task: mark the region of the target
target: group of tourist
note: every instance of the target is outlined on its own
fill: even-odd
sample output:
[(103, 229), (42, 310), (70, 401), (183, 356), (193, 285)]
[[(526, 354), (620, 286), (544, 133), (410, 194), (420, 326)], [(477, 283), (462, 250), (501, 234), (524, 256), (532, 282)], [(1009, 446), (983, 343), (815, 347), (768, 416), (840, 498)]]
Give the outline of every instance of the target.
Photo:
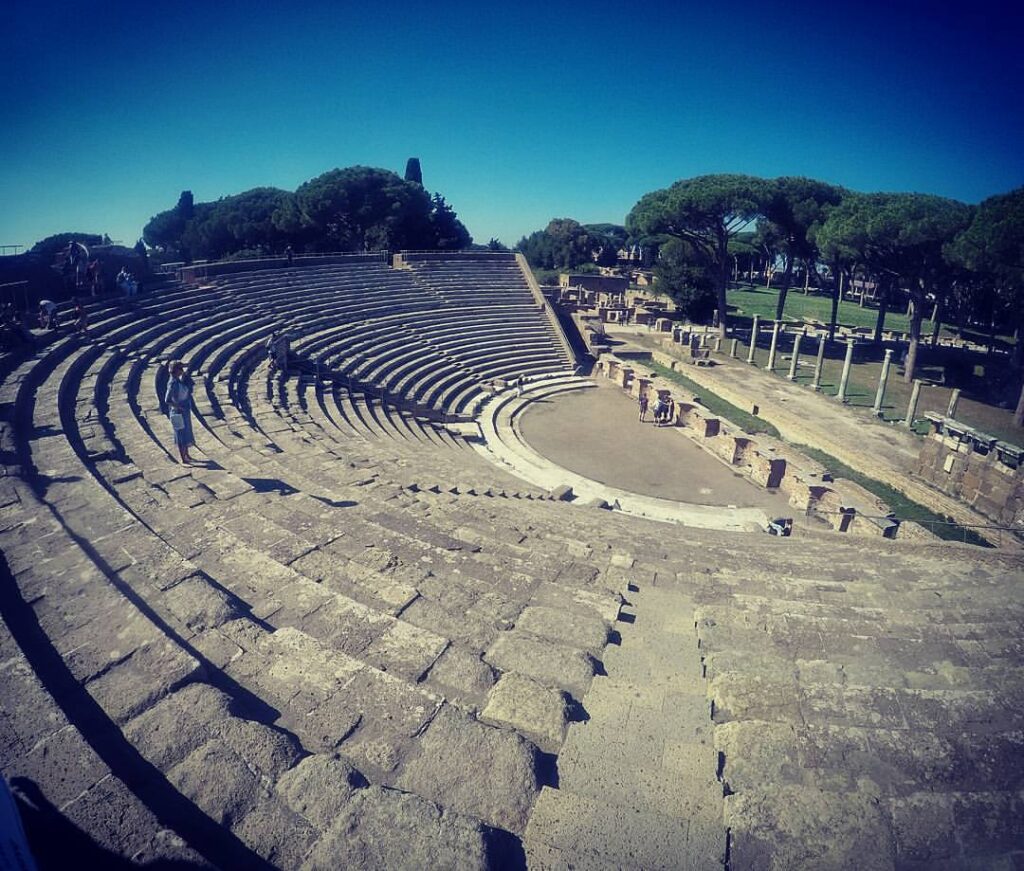
[[(48, 299), (41, 299), (38, 306), (38, 325), (40, 330), (59, 331), (61, 327), (61, 314), (57, 303)], [(76, 297), (72, 298), (74, 325), (76, 330), (84, 335), (88, 335), (88, 314), (83, 303)]]
[(133, 274), (127, 267), (122, 267), (115, 280), (116, 287), (127, 297), (133, 297), (138, 294), (140, 287), (140, 283)]
[(654, 424), (659, 427), (671, 423), (675, 413), (675, 402), (670, 397), (667, 401), (659, 394), (656, 399), (653, 408), (650, 407), (649, 398), (646, 392), (638, 396), (639, 422), (646, 422), (648, 410), (652, 411)]

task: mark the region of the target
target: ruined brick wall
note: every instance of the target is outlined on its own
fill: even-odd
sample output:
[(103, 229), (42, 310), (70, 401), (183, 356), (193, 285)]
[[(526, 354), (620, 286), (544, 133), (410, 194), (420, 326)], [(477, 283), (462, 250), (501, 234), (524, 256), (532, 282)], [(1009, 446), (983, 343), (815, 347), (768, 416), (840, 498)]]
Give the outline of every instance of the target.
[(926, 440), (919, 455), (916, 473), (946, 493), (960, 499), (985, 516), (1000, 524), (1017, 525), (1024, 523), (1024, 469), (1012, 469), (1000, 462), (994, 453), (984, 454), (972, 452), (967, 445), (934, 434)]

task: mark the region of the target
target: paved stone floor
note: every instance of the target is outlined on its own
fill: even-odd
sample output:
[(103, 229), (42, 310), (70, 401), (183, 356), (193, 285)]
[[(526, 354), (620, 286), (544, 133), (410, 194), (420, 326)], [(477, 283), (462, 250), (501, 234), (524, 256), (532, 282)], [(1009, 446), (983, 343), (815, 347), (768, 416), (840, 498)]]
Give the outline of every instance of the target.
[(521, 416), (519, 426), (525, 440), (539, 453), (570, 470), (614, 487), (656, 497), (707, 505), (757, 507), (779, 514), (792, 514), (784, 495), (764, 490), (730, 469), (675, 428), (638, 423), (636, 403), (616, 388), (599, 382), (600, 389), (574, 392), (536, 402)]

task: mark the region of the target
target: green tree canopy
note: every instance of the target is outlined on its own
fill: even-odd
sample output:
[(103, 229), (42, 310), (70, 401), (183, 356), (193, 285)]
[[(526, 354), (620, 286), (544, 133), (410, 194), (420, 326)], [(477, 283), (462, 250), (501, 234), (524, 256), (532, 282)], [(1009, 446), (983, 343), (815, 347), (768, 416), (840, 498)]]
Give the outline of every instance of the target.
[(815, 241), (815, 230), (824, 223), (828, 207), (836, 205), (841, 201), (844, 191), (840, 188), (817, 180), (801, 177), (781, 177), (774, 180), (773, 194), (766, 205), (764, 218), (758, 222), (758, 231), (771, 236), (777, 250), (784, 258), (784, 270), (777, 303), (776, 319), (782, 318), (795, 262), (801, 260), (808, 268), (819, 259)]
[(773, 193), (773, 183), (753, 176), (726, 174), (701, 176), (677, 182), (667, 189), (651, 192), (642, 197), (627, 217), (626, 228), (635, 237), (667, 235), (688, 243), (694, 254), (714, 277), (720, 329), (724, 337), (727, 331), (727, 310), (726, 293), (730, 268), (729, 241), (746, 228), (764, 211)]
[(192, 257), (213, 259), (243, 250), (261, 251), (269, 254), (284, 244), (285, 235), (273, 219), (292, 196), (288, 191), (272, 188), (256, 188), (236, 195), (224, 197), (213, 203), (202, 203), (195, 207), (193, 219), (188, 222), (182, 236), (182, 242)]
[(194, 196), (190, 190), (181, 191), (178, 202), (174, 208), (157, 214), (147, 223), (143, 230), (143, 240), (150, 246), (177, 254), (184, 254), (182, 240), (188, 224), (195, 216)]
[(668, 295), (680, 307), (687, 318), (695, 323), (709, 321), (716, 306), (716, 288), (715, 277), (709, 270), (706, 264), (690, 244), (672, 237), (661, 247), (659, 258), (654, 268), (655, 290)]
[(457, 217), (455, 212), (446, 202), (444, 197), (439, 194), (434, 194), (431, 199), (431, 213), (430, 218), (433, 229), (433, 243), (430, 247), (440, 250), (459, 250), (469, 247), (472, 243), (472, 237), (464, 225)]
[(583, 264), (593, 262), (592, 253), (595, 249), (595, 240), (579, 222), (569, 218), (556, 218), (549, 222), (546, 228), (521, 239), (517, 246), (527, 259), (531, 266), (542, 269), (574, 269)]
[(282, 251), (288, 243), (300, 250), (325, 251), (357, 251), (383, 249), (461, 249), (472, 243), (470, 234), (441, 194), (430, 195), (418, 182), (402, 180), (395, 172), (359, 166), (333, 170), (301, 185), (295, 193), (273, 188), (257, 188), (211, 202), (195, 203), (190, 192), (183, 192), (176, 206), (151, 218), (143, 233), (146, 244), (189, 260), (194, 257), (212, 259)]
[(594, 223), (582, 225), (590, 237), (594, 246), (592, 253), (598, 265), (611, 267), (617, 265), (619, 250), (627, 247), (629, 238), (626, 228), (622, 225), (610, 223)]
[[(978, 286), (990, 289), (986, 303), (993, 315), (998, 308), (1004, 311), (1017, 336), (1014, 352), (1014, 366), (1019, 372), (1024, 362), (1022, 347), (1024, 340), (1024, 186), (1007, 193), (988, 198), (978, 206), (969, 225), (945, 249), (946, 255), (952, 262), (974, 272)], [(1024, 387), (1022, 387), (1013, 419), (1018, 426), (1024, 425)]]
[(391, 171), (361, 166), (329, 171), (301, 185), (295, 192), (295, 201), (302, 225), (314, 228), (323, 245), (331, 250), (361, 251), (383, 249), (397, 250), (401, 248), (416, 249), (434, 248), (434, 237), (431, 219), (432, 204), (428, 193), (419, 184), (406, 181)]
[(910, 343), (905, 369), (905, 380), (911, 381), (915, 374), (922, 316), (927, 294), (932, 293), (938, 299), (943, 291), (942, 277), (948, 266), (942, 251), (971, 221), (971, 207), (959, 202), (931, 195), (911, 193), (852, 194), (830, 211), (826, 220), (814, 236), (823, 250), (836, 252), (865, 265), (878, 279), (883, 288), (874, 340), (880, 341), (887, 307), (897, 289), (904, 288), (909, 292), (911, 300)]

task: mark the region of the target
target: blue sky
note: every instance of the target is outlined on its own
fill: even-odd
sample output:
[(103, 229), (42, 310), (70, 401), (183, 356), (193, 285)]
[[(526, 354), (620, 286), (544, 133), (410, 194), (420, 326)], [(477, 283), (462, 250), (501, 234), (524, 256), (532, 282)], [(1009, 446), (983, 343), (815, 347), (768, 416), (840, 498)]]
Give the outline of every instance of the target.
[(918, 190), (973, 201), (1024, 184), (1024, 17), (1020, 3), (963, 2), (709, 3), (514, 3), (312, 3), (296, 8), (274, 3), (50, 3), (43, 0), (5, 10), (0, 43), (0, 76), (6, 85), (0, 124), (0, 244), (26, 244), (64, 229), (106, 233), (131, 244), (152, 215), (173, 205), (184, 188), (203, 201), (265, 184), (290, 189), (333, 167), (363, 164), (403, 171), (407, 157), (420, 157), (426, 187), (447, 197), (478, 242), (496, 235), (509, 245), (554, 217), (619, 222), (642, 194), (682, 178), (709, 172), (810, 175), (860, 190)]

